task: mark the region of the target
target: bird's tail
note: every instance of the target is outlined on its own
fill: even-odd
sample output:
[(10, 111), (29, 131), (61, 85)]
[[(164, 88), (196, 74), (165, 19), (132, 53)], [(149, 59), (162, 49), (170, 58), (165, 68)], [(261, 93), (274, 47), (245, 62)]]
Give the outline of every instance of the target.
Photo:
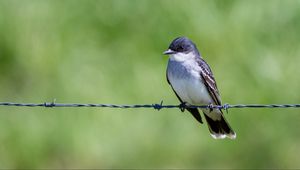
[(236, 134), (232, 129), (229, 124), (226, 120), (222, 113), (219, 115), (221, 115), (220, 119), (218, 119), (214, 120), (204, 113), (208, 126), (210, 132), (212, 137), (216, 139), (225, 139), (223, 138), (227, 137), (231, 139), (235, 139), (236, 138)]

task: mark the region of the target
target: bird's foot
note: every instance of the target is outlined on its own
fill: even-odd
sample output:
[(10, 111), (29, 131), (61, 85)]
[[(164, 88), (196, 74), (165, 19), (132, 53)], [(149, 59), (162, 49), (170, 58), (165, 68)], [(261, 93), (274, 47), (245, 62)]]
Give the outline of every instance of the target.
[(186, 102), (182, 102), (179, 106), (179, 110), (180, 108), (181, 112), (184, 112), (186, 108), (187, 104), (186, 106)]
[(211, 102), (208, 106), (208, 108), (210, 112), (213, 111), (214, 108), (212, 103)]

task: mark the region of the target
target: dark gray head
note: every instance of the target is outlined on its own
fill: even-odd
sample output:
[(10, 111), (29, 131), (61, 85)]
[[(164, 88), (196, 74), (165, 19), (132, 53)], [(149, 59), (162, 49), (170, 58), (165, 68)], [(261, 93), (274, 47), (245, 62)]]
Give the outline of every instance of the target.
[(179, 37), (175, 39), (174, 39), (170, 45), (168, 50), (163, 53), (163, 54), (167, 55), (179, 53), (179, 52), (188, 54), (186, 53), (194, 52), (194, 53), (199, 55), (200, 57), (200, 54), (195, 44), (190, 40), (186, 37)]

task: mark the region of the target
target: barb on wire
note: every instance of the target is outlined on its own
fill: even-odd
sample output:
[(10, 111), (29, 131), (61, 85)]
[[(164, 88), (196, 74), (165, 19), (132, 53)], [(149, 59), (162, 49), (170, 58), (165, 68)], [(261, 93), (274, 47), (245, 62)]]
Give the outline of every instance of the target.
[[(159, 103), (151, 104), (136, 104), (130, 105), (124, 104), (120, 105), (116, 104), (93, 104), (71, 103), (55, 103), (55, 99), (53, 102), (35, 103), (22, 103), (4, 102), (0, 102), (0, 106), (5, 106), (26, 107), (45, 107), (47, 108), (52, 107), (50, 108), (57, 107), (96, 107), (117, 108), (121, 108), (125, 109), (130, 108), (152, 108), (158, 110), (165, 108), (182, 108), (182, 105), (163, 105), (163, 100)], [(198, 106), (192, 105), (187, 105), (183, 107), (188, 108), (203, 108), (212, 109), (210, 108), (218, 109), (222, 109), (226, 111), (228, 114), (228, 110), (232, 108), (300, 108), (300, 104), (235, 104), (231, 105), (229, 104), (225, 104), (223, 105), (202, 105)]]

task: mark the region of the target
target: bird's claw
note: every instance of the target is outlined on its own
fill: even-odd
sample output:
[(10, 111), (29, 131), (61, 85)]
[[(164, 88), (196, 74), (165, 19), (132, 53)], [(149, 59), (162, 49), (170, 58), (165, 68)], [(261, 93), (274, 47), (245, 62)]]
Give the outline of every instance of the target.
[(179, 106), (179, 109), (182, 111), (180, 112), (184, 112), (186, 108), (186, 102), (182, 102)]
[(210, 103), (208, 106), (208, 110), (209, 108), (210, 112), (213, 111), (213, 107), (214, 109), (213, 104)]

